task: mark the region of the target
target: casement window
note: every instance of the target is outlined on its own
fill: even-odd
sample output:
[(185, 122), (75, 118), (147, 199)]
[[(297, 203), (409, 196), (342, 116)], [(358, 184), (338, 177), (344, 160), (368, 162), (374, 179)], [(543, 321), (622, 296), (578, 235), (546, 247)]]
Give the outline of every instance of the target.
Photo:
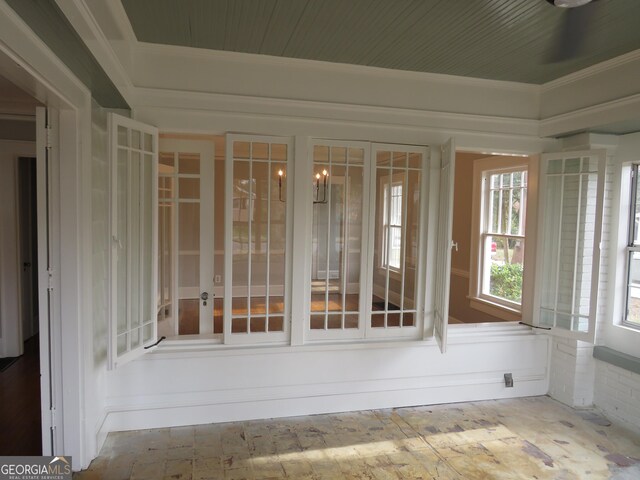
[(535, 192), (529, 191), (528, 184), (531, 176), (528, 157), (496, 156), (474, 161), (473, 204), (469, 295), (472, 307), (506, 320), (519, 320), (523, 310), (523, 297), (525, 293), (525, 278), (531, 278), (531, 273), (525, 264), (525, 247), (528, 230), (536, 231), (529, 225), (527, 211), (531, 197), (535, 203)]
[(548, 154), (542, 156), (540, 193), (541, 197), (538, 242), (541, 248), (538, 252), (535, 320), (539, 326), (549, 329), (555, 334), (592, 342), (594, 338), (598, 299), (598, 290), (606, 156), (604, 151), (591, 151)]
[(630, 186), (630, 193), (628, 217), (628, 232), (625, 252), (626, 262), (626, 289), (623, 325), (634, 328), (640, 329), (640, 192), (638, 186), (638, 175), (640, 171), (640, 165), (634, 163), (629, 170), (628, 179)]
[(310, 180), (313, 207), (310, 270), (310, 295), (307, 340), (351, 339), (384, 337), (421, 338), (423, 294), (422, 283), (423, 266), (419, 257), (423, 255), (424, 229), (421, 212), (426, 201), (424, 172), (428, 161), (427, 149), (423, 147), (317, 140), (313, 140), (311, 146), (313, 176)]
[(111, 192), (111, 232), (112, 238), (111, 261), (111, 312), (109, 362), (112, 368), (138, 356), (150, 345), (156, 341), (156, 313), (157, 309), (156, 298), (157, 216), (157, 129), (114, 114), (110, 114), (109, 121), (111, 168), (110, 182)]

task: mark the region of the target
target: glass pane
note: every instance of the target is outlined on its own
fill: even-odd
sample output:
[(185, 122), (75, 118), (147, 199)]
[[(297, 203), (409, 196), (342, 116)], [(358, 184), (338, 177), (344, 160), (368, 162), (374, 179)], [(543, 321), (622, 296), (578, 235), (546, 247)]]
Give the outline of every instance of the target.
[[(224, 252), (225, 230), (225, 224), (224, 220), (225, 210), (225, 162), (224, 157), (215, 161), (214, 208), (213, 212), (214, 230), (214, 274), (215, 286), (223, 290), (225, 278)], [(224, 145), (221, 145), (221, 152), (224, 152)], [(224, 293), (220, 293), (219, 297), (222, 299)]]
[(287, 151), (287, 144), (277, 144), (273, 143), (275, 144), (271, 144), (271, 160), (278, 162), (286, 162), (288, 158)]
[(640, 252), (634, 251), (630, 251), (628, 254), (628, 273), (627, 302), (627, 308), (626, 321), (640, 326)]
[(129, 174), (128, 152), (122, 149), (118, 149), (116, 169), (116, 186), (117, 232), (118, 245), (117, 252), (117, 334), (127, 331), (128, 321), (129, 288), (127, 272), (129, 249), (128, 235), (129, 213), (128, 207), (129, 201), (129, 188), (128, 184)]
[(404, 312), (402, 318), (402, 326), (407, 327), (416, 325), (415, 324), (415, 313), (411, 312)]
[(174, 167), (174, 154), (170, 153), (160, 152), (159, 157), (159, 163), (160, 167), (159, 169), (159, 173), (164, 174), (172, 173), (174, 168), (163, 168), (164, 166), (169, 167)]
[(400, 325), (401, 314), (399, 313), (388, 313), (387, 318), (387, 327), (399, 327)]
[[(562, 177), (558, 176), (551, 176), (547, 178), (547, 185), (545, 193), (545, 205), (557, 205), (559, 208), (547, 208), (544, 215), (544, 228), (543, 247), (541, 250), (542, 272), (542, 276), (545, 280), (541, 284), (541, 307), (551, 310), (555, 310), (555, 299), (557, 291), (557, 268), (559, 260), (559, 230), (562, 219), (562, 214), (559, 207), (560, 206), (562, 191)], [(553, 318), (546, 317), (548, 321), (553, 322)]]
[(412, 309), (416, 307), (416, 291), (418, 279), (418, 259), (420, 235), (420, 230), (421, 174), (417, 172), (411, 172), (407, 177), (406, 214), (406, 231), (404, 269), (404, 286), (403, 309)]
[(200, 245), (200, 203), (192, 203), (180, 202), (178, 207), (179, 223), (178, 228), (179, 248), (180, 254), (199, 255)]
[(524, 248), (524, 240), (506, 237), (486, 236), (487, 240), (485, 246), (485, 262), (482, 263), (488, 266), (489, 271), (482, 274), (489, 277), (488, 282), (482, 285), (488, 285), (484, 293), (506, 300), (521, 304), (522, 291)]
[(414, 169), (420, 169), (422, 168), (422, 164), (423, 156), (421, 153), (417, 153), (413, 152), (415, 153), (409, 153), (408, 156), (408, 167)]
[[(385, 210), (384, 199), (389, 197), (385, 195), (388, 190), (388, 186), (390, 175), (390, 169), (384, 168), (376, 168), (376, 182), (375, 205), (374, 203), (375, 213), (374, 248), (373, 255), (373, 296), (371, 306), (372, 310), (386, 310), (386, 304), (387, 273), (386, 260), (386, 256), (385, 251), (389, 234), (384, 225), (388, 217), (388, 208)], [(383, 152), (377, 152), (377, 158), (380, 159)], [(390, 153), (387, 158), (390, 160)]]
[(392, 164), (394, 169), (397, 168), (406, 168), (407, 164), (407, 153), (405, 152), (393, 152), (392, 157)]
[(320, 266), (321, 270), (328, 278), (330, 295), (335, 294), (329, 304), (329, 311), (342, 311), (343, 307), (342, 297), (343, 261), (343, 251), (345, 227), (344, 217), (345, 209), (345, 178), (346, 168), (342, 165), (331, 167), (331, 172), (329, 193), (328, 216), (326, 220), (326, 227), (328, 239), (328, 256), (326, 264)]
[[(278, 188), (279, 182), (278, 171), (286, 169), (286, 164), (282, 163), (272, 163), (270, 167), (271, 175), (270, 217), (269, 232), (269, 250), (268, 254), (269, 264), (269, 293), (272, 298), (270, 298), (269, 310), (273, 313), (284, 313), (284, 304), (283, 297), (284, 293), (285, 273), (286, 229), (286, 203), (280, 200)], [(286, 198), (286, 191), (282, 198)]]
[(277, 317), (269, 317), (268, 322), (268, 331), (271, 332), (280, 332), (284, 331), (284, 318), (280, 316), (275, 316)]
[(179, 300), (179, 335), (199, 334), (199, 304), (200, 302), (198, 298), (183, 298)]
[(313, 156), (314, 162), (329, 163), (329, 148), (330, 147), (326, 146), (314, 145)]
[(238, 296), (233, 298), (232, 305), (232, 315), (248, 315), (248, 298), (245, 296)]
[(359, 326), (359, 316), (356, 314), (346, 314), (344, 320), (344, 328), (347, 329), (357, 329)]
[(341, 329), (342, 327), (342, 315), (340, 314), (338, 315), (328, 315), (328, 319), (327, 324), (328, 329)]
[[(311, 311), (314, 312), (318, 311), (323, 313), (326, 309), (326, 296), (324, 292), (325, 286), (325, 282), (321, 282), (318, 286), (312, 284), (311, 307)], [(314, 293), (318, 291), (321, 293)]]
[(331, 162), (333, 163), (337, 163), (342, 164), (346, 163), (347, 155), (347, 149), (344, 147), (331, 147)]
[(376, 157), (376, 162), (377, 166), (390, 166), (391, 164), (391, 152), (386, 151), (378, 151)]
[[(252, 188), (250, 177), (250, 163), (245, 161), (234, 161), (233, 166), (233, 230), (232, 234), (233, 240), (232, 252), (233, 256), (232, 284), (234, 288), (234, 295), (245, 297), (249, 296), (248, 283), (249, 263), (250, 230), (251, 203)], [(236, 303), (236, 298), (234, 298), (234, 310)]]
[(127, 128), (122, 126), (118, 126), (117, 131), (118, 145), (121, 146), (125, 146), (125, 147), (129, 145), (128, 133), (128, 129)]
[(181, 199), (200, 199), (200, 180), (197, 178), (179, 178), (179, 195)]
[[(252, 205), (251, 228), (251, 287), (250, 291), (252, 296), (259, 295), (263, 296), (263, 303), (267, 287), (268, 232), (269, 206), (268, 196), (269, 178), (269, 167), (268, 163), (252, 162), (252, 189), (251, 194), (253, 206)], [(264, 313), (264, 305), (261, 312)], [(252, 305), (252, 313), (254, 313)]]
[(561, 159), (552, 159), (554, 160), (549, 160), (547, 168), (547, 173), (551, 174), (555, 174), (562, 173), (563, 164), (563, 160)]
[(246, 318), (233, 318), (232, 321), (232, 333), (247, 333), (248, 331), (248, 319)]
[(580, 172), (581, 163), (581, 159), (579, 158), (573, 158), (571, 159), (566, 159), (565, 161), (565, 165), (564, 172), (567, 173), (576, 173)]
[(120, 335), (117, 338), (117, 355), (119, 356), (125, 353), (129, 350), (127, 345), (128, 335), (129, 334), (125, 333)]
[(129, 205), (130, 213), (130, 230), (129, 234), (130, 248), (129, 253), (131, 258), (130, 265), (129, 279), (130, 311), (130, 328), (135, 327), (141, 324), (141, 297), (140, 293), (141, 281), (141, 260), (140, 256), (141, 246), (141, 223), (140, 200), (145, 194), (139, 190), (141, 178), (140, 172), (141, 164), (139, 152), (132, 151), (131, 156), (129, 172), (130, 192), (129, 191), (130, 199)]
[(159, 177), (158, 181), (159, 191), (159, 199), (170, 199), (174, 198), (175, 191), (174, 190), (174, 179), (171, 177)]
[(383, 313), (381, 314), (372, 314), (371, 317), (371, 327), (374, 328), (384, 328), (385, 326), (385, 314)]
[(146, 152), (153, 152), (153, 139), (152, 135), (148, 133), (144, 133), (144, 143), (143, 147)]
[(214, 312), (213, 323), (214, 327), (213, 332), (215, 334), (223, 334), (223, 314), (224, 302), (223, 298), (216, 298), (213, 300), (214, 304)]
[(265, 332), (267, 331), (266, 324), (266, 318), (264, 317), (251, 317), (250, 322), (250, 331), (253, 332)]
[(311, 315), (310, 318), (310, 328), (313, 330), (321, 330), (325, 329), (325, 315)]
[(181, 174), (200, 174), (200, 155), (193, 153), (180, 153), (178, 161), (179, 168), (178, 173)]
[(141, 147), (141, 135), (139, 131), (137, 130), (131, 130), (131, 147), (135, 149), (140, 149)]
[(364, 149), (360, 148), (349, 148), (348, 151), (349, 159), (348, 157), (348, 162), (351, 164), (362, 164), (364, 161)]
[(141, 223), (142, 227), (142, 243), (141, 247), (142, 265), (142, 281), (143, 291), (141, 292), (142, 300), (142, 317), (144, 322), (150, 321), (155, 313), (153, 309), (155, 305), (154, 295), (152, 291), (152, 283), (153, 263), (156, 259), (153, 258), (152, 246), (154, 233), (152, 228), (153, 212), (152, 192), (153, 186), (153, 164), (151, 156), (145, 153), (142, 168), (143, 184), (142, 217)]
[(153, 336), (154, 332), (154, 327), (153, 323), (148, 323), (143, 326), (143, 341), (145, 344), (151, 341), (152, 340), (154, 340)]
[(236, 159), (250, 159), (250, 142), (245, 142), (237, 141), (233, 143), (233, 157)]
[(252, 143), (252, 160), (269, 160), (269, 145), (265, 143)]

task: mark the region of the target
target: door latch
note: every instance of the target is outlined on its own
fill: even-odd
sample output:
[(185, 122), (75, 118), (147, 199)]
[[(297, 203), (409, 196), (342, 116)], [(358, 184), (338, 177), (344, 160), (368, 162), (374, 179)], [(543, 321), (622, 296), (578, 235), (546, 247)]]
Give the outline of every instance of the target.
[(202, 293), (201, 293), (200, 297), (203, 302), (203, 306), (205, 306), (207, 305), (207, 301), (209, 297), (209, 296), (208, 292), (204, 292)]

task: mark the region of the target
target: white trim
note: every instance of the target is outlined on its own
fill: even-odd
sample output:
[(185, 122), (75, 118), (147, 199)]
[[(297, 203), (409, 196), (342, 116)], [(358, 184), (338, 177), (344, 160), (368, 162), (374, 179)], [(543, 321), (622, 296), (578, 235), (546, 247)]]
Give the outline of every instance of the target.
[(419, 72), (353, 64), (328, 62), (324, 61), (238, 52), (189, 47), (185, 46), (137, 42), (134, 55), (142, 57), (152, 54), (175, 55), (197, 61), (207, 60), (212, 61), (225, 61), (230, 63), (263, 65), (281, 68), (294, 66), (326, 71), (337, 74), (356, 74), (371, 75), (399, 80), (403, 79), (452, 84), (458, 85), (462, 87), (479, 86), (504, 92), (509, 90), (533, 94), (537, 94), (541, 88), (537, 85), (519, 82), (486, 79), (427, 72)]
[(583, 69), (545, 83), (540, 86), (542, 93), (560, 86), (571, 84), (607, 71), (613, 68), (640, 61), (640, 48), (613, 58), (606, 60)]

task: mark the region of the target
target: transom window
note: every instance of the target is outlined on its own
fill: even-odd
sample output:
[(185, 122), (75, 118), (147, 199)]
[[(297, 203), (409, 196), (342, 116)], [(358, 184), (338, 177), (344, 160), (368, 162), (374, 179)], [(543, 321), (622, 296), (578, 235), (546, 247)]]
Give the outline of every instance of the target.
[(626, 299), (625, 314), (623, 322), (625, 325), (636, 328), (640, 328), (640, 202), (639, 200), (640, 192), (638, 188), (638, 177), (640, 165), (636, 164), (630, 169), (631, 195), (630, 202), (628, 235), (626, 253), (627, 276), (626, 289)]

